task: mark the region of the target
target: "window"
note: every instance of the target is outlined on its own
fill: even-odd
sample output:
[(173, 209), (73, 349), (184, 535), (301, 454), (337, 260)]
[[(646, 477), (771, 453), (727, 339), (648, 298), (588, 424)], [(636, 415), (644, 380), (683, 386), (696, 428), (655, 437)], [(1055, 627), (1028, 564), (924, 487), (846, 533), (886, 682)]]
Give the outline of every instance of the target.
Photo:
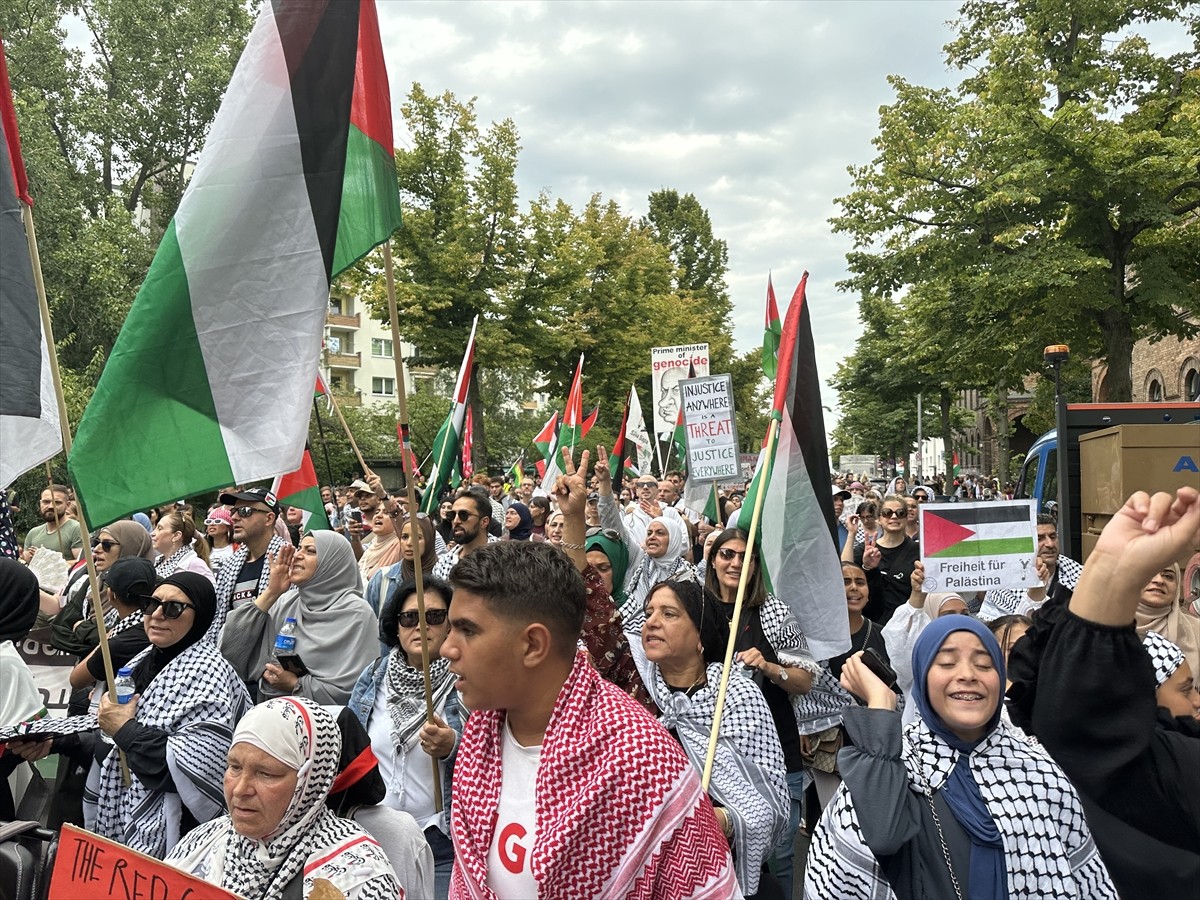
[(1186, 402), (1195, 402), (1200, 401), (1200, 370), (1192, 369), (1185, 374), (1183, 395)]
[(1148, 398), (1149, 402), (1162, 402), (1164, 398), (1162, 383), (1157, 379), (1152, 379), (1149, 385), (1148, 392)]
[(392, 339), (372, 338), (372, 356), (378, 358), (393, 358), (393, 346)]
[(385, 396), (393, 396), (395, 393), (395, 378), (375, 377), (372, 380), (372, 391), (374, 395)]

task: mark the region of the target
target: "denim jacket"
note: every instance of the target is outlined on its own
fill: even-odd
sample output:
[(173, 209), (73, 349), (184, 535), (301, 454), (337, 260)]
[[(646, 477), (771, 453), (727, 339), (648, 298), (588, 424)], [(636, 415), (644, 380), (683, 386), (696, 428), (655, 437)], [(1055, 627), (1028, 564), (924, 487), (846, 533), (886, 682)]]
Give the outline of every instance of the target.
[[(436, 712), (456, 734), (455, 745), (449, 756), (441, 761), (443, 810), (438, 821), (438, 828), (449, 837), (449, 821), (453, 767), (461, 741), (466, 715), (457, 691), (452, 689), (447, 696), (443, 707)], [(386, 675), (388, 657), (384, 655), (364, 669), (353, 689), (348, 706), (366, 729), (375, 704), (378, 691), (387, 689), (382, 685)], [(389, 747), (385, 752), (394, 753), (393, 748)]]

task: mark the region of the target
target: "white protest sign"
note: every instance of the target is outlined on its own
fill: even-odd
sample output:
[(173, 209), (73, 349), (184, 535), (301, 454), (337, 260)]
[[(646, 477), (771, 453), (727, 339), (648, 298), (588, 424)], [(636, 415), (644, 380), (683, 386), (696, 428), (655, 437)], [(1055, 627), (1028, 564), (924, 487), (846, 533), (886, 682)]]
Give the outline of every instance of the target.
[(704, 343), (651, 349), (653, 424), (654, 430), (659, 436), (672, 434), (677, 424), (680, 405), (679, 382), (691, 375), (698, 377), (709, 375), (709, 344)]
[(922, 504), (919, 508), (922, 560), (925, 567), (925, 579), (922, 586), (926, 592), (1025, 588), (1042, 586), (1034, 567), (1037, 548), (1035, 500), (1003, 502)]
[(741, 477), (731, 374), (681, 380), (680, 384), (688, 454), (688, 481), (717, 481), (736, 480)]

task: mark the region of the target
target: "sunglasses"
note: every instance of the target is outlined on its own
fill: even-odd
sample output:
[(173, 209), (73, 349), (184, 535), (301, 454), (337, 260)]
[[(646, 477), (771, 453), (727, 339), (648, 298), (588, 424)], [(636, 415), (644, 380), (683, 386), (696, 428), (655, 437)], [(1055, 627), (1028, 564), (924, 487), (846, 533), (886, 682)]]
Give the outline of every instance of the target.
[(657, 482), (646, 481), (648, 482), (640, 482), (636, 483), (636, 488), (657, 488)]
[[(428, 625), (435, 626), (443, 624), (446, 620), (448, 615), (448, 610), (444, 609), (426, 609), (425, 614), (426, 621)], [(413, 628), (418, 626), (419, 622), (418, 610), (401, 612), (398, 617), (399, 626), (407, 628)]]
[(207, 518), (203, 521), (206, 526), (221, 525), (229, 525), (230, 523), (226, 520), (215, 518)]
[(115, 547), (120, 546), (120, 542), (113, 540), (98, 540), (93, 543), (93, 549), (100, 548), (106, 553), (111, 551)]
[(185, 609), (196, 609), (195, 605), (176, 600), (164, 601), (152, 596), (141, 598), (143, 614), (148, 618), (161, 606), (163, 616), (168, 619), (178, 619), (183, 613)]
[(907, 508), (896, 510), (888, 508), (884, 508), (879, 514), (883, 519), (902, 518), (907, 518)]
[(247, 518), (251, 516), (255, 513), (266, 513), (272, 511), (264, 509), (248, 506), (230, 507), (230, 514), (236, 514), (242, 518)]
[(723, 547), (718, 549), (717, 554), (720, 559), (727, 561), (731, 561), (736, 559), (744, 561), (746, 557), (746, 551), (737, 551), (731, 548)]
[(585, 534), (586, 537), (602, 536), (610, 540), (619, 542), (623, 540), (622, 536), (615, 530), (598, 526), (587, 527)]
[(479, 514), (470, 512), (465, 510), (453, 510), (450, 515), (450, 519), (460, 521), (467, 521), (472, 518), (479, 517)]

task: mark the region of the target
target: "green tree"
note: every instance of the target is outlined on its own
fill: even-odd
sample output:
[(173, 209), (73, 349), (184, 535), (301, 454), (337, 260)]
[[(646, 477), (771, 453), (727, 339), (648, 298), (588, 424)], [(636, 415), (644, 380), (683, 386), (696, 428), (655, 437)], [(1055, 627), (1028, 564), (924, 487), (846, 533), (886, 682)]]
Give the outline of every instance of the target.
[[(1200, 186), (1193, 152), (1200, 143), (1200, 23), (1194, 5), (1175, 2), (1118, 3), (1113, 0), (974, 0), (963, 5), (956, 39), (945, 47), (949, 64), (971, 74), (954, 90), (932, 90), (892, 77), (897, 102), (882, 109), (873, 162), (850, 170), (855, 183), (833, 225), (854, 238), (848, 288), (902, 302), (929, 344), (943, 352), (956, 334), (959, 352), (943, 363), (952, 383), (989, 386), (1010, 386), (1040, 367), (1040, 347), (1058, 341), (1070, 343), (1076, 355), (1101, 357), (1109, 367), (1099, 390), (1101, 400), (1130, 400), (1132, 346), (1137, 337), (1196, 333), (1180, 313), (1200, 309), (1200, 259), (1194, 251), (1200, 237)], [(1193, 46), (1187, 53), (1159, 56), (1136, 31), (1137, 25), (1170, 20), (1190, 29)]]

